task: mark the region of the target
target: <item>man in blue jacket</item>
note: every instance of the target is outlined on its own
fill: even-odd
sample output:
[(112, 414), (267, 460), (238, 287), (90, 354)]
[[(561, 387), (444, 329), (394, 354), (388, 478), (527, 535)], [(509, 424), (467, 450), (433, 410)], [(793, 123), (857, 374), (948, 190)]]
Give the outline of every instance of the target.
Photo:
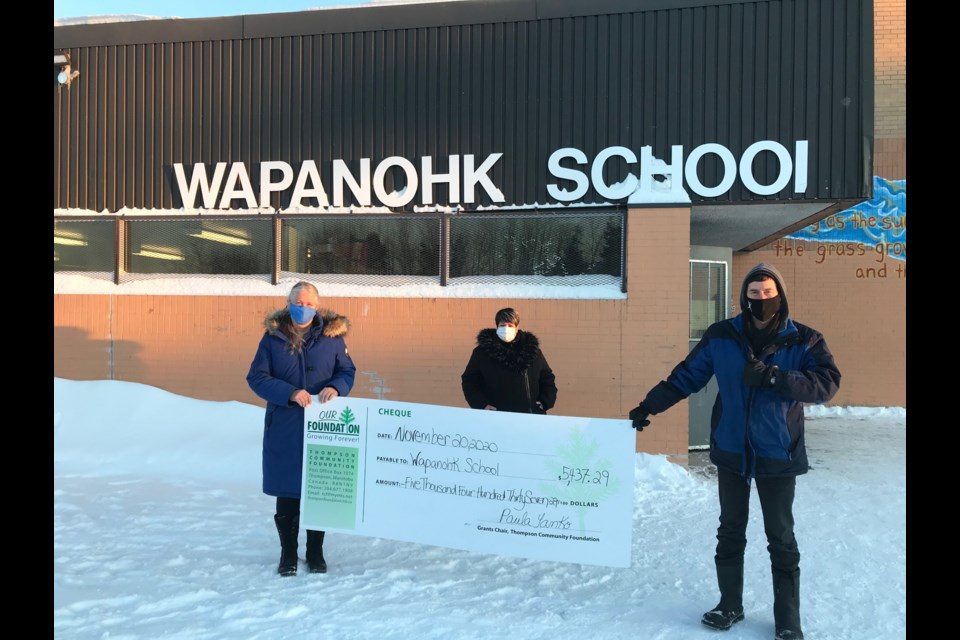
[(658, 414), (703, 388), (714, 375), (720, 388), (711, 418), (710, 458), (717, 468), (720, 511), (715, 560), (720, 597), (719, 604), (701, 617), (703, 625), (724, 631), (745, 618), (742, 600), (744, 560), (751, 482), (755, 480), (762, 510), (773, 579), (776, 640), (803, 640), (799, 609), (799, 550), (794, 534), (793, 506), (796, 477), (809, 471), (805, 448), (803, 403), (825, 403), (838, 391), (841, 375), (821, 333), (791, 319), (782, 276), (774, 266), (761, 262), (747, 273), (740, 290), (740, 315), (712, 324), (689, 355), (673, 369), (667, 379), (656, 384), (629, 416), (638, 432), (651, 423), (647, 417)]

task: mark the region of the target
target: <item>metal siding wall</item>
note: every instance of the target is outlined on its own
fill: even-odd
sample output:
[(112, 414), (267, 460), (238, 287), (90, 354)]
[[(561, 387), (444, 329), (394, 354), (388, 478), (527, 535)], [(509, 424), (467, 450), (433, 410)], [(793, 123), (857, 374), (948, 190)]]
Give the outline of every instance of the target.
[[(329, 196), (332, 159), (343, 158), (355, 173), (363, 156), (375, 166), (388, 156), (401, 155), (418, 167), (421, 156), (434, 157), (434, 173), (448, 172), (447, 155), (473, 153), (478, 163), (494, 152), (505, 154), (489, 174), (513, 205), (548, 204), (546, 160), (551, 152), (567, 145), (581, 149), (590, 159), (607, 146), (652, 147), (654, 155), (669, 162), (671, 145), (682, 144), (686, 155), (697, 145), (717, 141), (738, 157), (753, 142), (772, 138), (791, 149), (795, 139), (810, 139), (810, 176), (807, 193), (795, 196), (792, 183), (779, 193), (762, 198), (746, 190), (738, 180), (728, 193), (708, 201), (833, 199), (869, 195), (871, 186), (864, 168), (872, 149), (872, 119), (863, 117), (864, 104), (872, 105), (872, 84), (862, 82), (867, 34), (861, 15), (870, 1), (782, 0), (520, 21), (260, 38), (70, 48), (79, 76), (70, 87), (54, 88), (54, 207), (115, 211), (121, 208), (178, 209), (171, 163), (245, 162), (257, 192), (258, 163), (276, 159), (298, 167), (303, 160), (316, 160)], [(754, 163), (758, 182), (772, 183), (780, 165), (766, 152)], [(720, 182), (719, 162), (701, 161), (701, 179), (707, 186)], [(622, 181), (627, 167), (616, 159), (605, 168), (607, 183)], [(286, 207), (289, 191), (272, 195), (271, 207)], [(437, 188), (436, 201), (443, 205), (448, 189)], [(604, 201), (592, 189), (582, 201)], [(477, 205), (492, 205), (480, 190)]]

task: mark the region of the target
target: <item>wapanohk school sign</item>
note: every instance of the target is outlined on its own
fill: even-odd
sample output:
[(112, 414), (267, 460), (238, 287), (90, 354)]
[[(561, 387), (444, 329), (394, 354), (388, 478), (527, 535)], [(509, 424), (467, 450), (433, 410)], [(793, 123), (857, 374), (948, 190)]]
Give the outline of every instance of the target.
[[(492, 153), (482, 158), (469, 154), (447, 156), (445, 170), (440, 170), (434, 156), (423, 156), (415, 163), (399, 155), (381, 159), (361, 158), (354, 169), (345, 159), (332, 159), (326, 166), (309, 159), (296, 166), (284, 161), (264, 161), (251, 168), (244, 162), (173, 164), (173, 183), (185, 209), (269, 208), (272, 194), (290, 195), (288, 208), (309, 207), (388, 207), (427, 206), (436, 204), (435, 187), (442, 186), (448, 190), (443, 206), (458, 207), (475, 204), (482, 193), (495, 204), (512, 204), (490, 175), (492, 170), (503, 158), (504, 153)], [(688, 151), (681, 145), (672, 145), (669, 159), (656, 158), (648, 145), (640, 148), (638, 153), (624, 146), (609, 146), (590, 158), (581, 150), (570, 146), (554, 150), (545, 161), (549, 176), (546, 191), (557, 203), (574, 204), (581, 201), (591, 188), (609, 203), (632, 204), (661, 203), (691, 203), (691, 193), (704, 198), (716, 198), (728, 192), (737, 180), (757, 196), (768, 196), (789, 188), (800, 195), (808, 189), (808, 140), (797, 140), (790, 148), (769, 139), (750, 144), (738, 158), (728, 147), (714, 143), (702, 144)], [(761, 184), (753, 171), (754, 162), (768, 154), (777, 161), (778, 171), (774, 180)], [(714, 158), (721, 168), (717, 184), (703, 184), (697, 170), (707, 158)], [(616, 160), (626, 165), (626, 173), (613, 185), (603, 177), (609, 162)], [(400, 192), (387, 189), (389, 175), (399, 172), (406, 186)], [(325, 180), (320, 176), (323, 168), (330, 177)]]

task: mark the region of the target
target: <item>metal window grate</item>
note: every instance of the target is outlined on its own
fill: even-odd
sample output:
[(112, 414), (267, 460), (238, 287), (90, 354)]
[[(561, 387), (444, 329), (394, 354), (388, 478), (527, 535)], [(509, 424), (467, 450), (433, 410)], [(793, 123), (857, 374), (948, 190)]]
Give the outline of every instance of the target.
[(252, 276), (270, 277), (272, 272), (272, 229), (270, 217), (225, 218), (150, 218), (124, 219), (126, 242), (122, 250), (125, 258), (125, 268), (121, 276), (121, 282), (143, 280), (157, 277), (211, 275), (224, 278), (244, 278)]
[(450, 220), (450, 282), (468, 278), (473, 282), (508, 282), (537, 275), (537, 283), (545, 285), (621, 285), (623, 274), (624, 216), (618, 212), (568, 214), (552, 212), (539, 215), (459, 215)]
[(437, 216), (353, 216), (343, 217), (328, 216), (284, 218), (281, 236), (281, 277), (310, 275), (314, 279), (328, 282), (385, 285), (410, 283), (409, 277), (423, 278), (425, 282), (438, 283), (440, 271), (440, 253), (441, 219)]
[(267, 280), (308, 277), (313, 281), (348, 284), (398, 285), (421, 284), (527, 284), (550, 286), (614, 286), (623, 291), (625, 218), (623, 211), (577, 212), (538, 211), (529, 213), (465, 214), (442, 213), (387, 215), (338, 215), (244, 214), (216, 216), (139, 216), (94, 220), (54, 219), (55, 271), (79, 271), (122, 282), (177, 278), (192, 279), (207, 277)]
[(114, 281), (116, 266), (116, 226), (114, 218), (102, 220), (54, 220), (54, 273), (82, 273), (88, 277)]

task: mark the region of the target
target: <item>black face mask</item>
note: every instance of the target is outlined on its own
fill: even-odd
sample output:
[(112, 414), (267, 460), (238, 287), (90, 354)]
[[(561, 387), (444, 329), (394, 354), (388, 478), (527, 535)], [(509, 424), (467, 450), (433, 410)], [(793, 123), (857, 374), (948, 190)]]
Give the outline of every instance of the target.
[(762, 322), (770, 320), (780, 309), (781, 303), (781, 298), (779, 295), (775, 297), (764, 299), (748, 299), (747, 302), (750, 313), (753, 317)]

